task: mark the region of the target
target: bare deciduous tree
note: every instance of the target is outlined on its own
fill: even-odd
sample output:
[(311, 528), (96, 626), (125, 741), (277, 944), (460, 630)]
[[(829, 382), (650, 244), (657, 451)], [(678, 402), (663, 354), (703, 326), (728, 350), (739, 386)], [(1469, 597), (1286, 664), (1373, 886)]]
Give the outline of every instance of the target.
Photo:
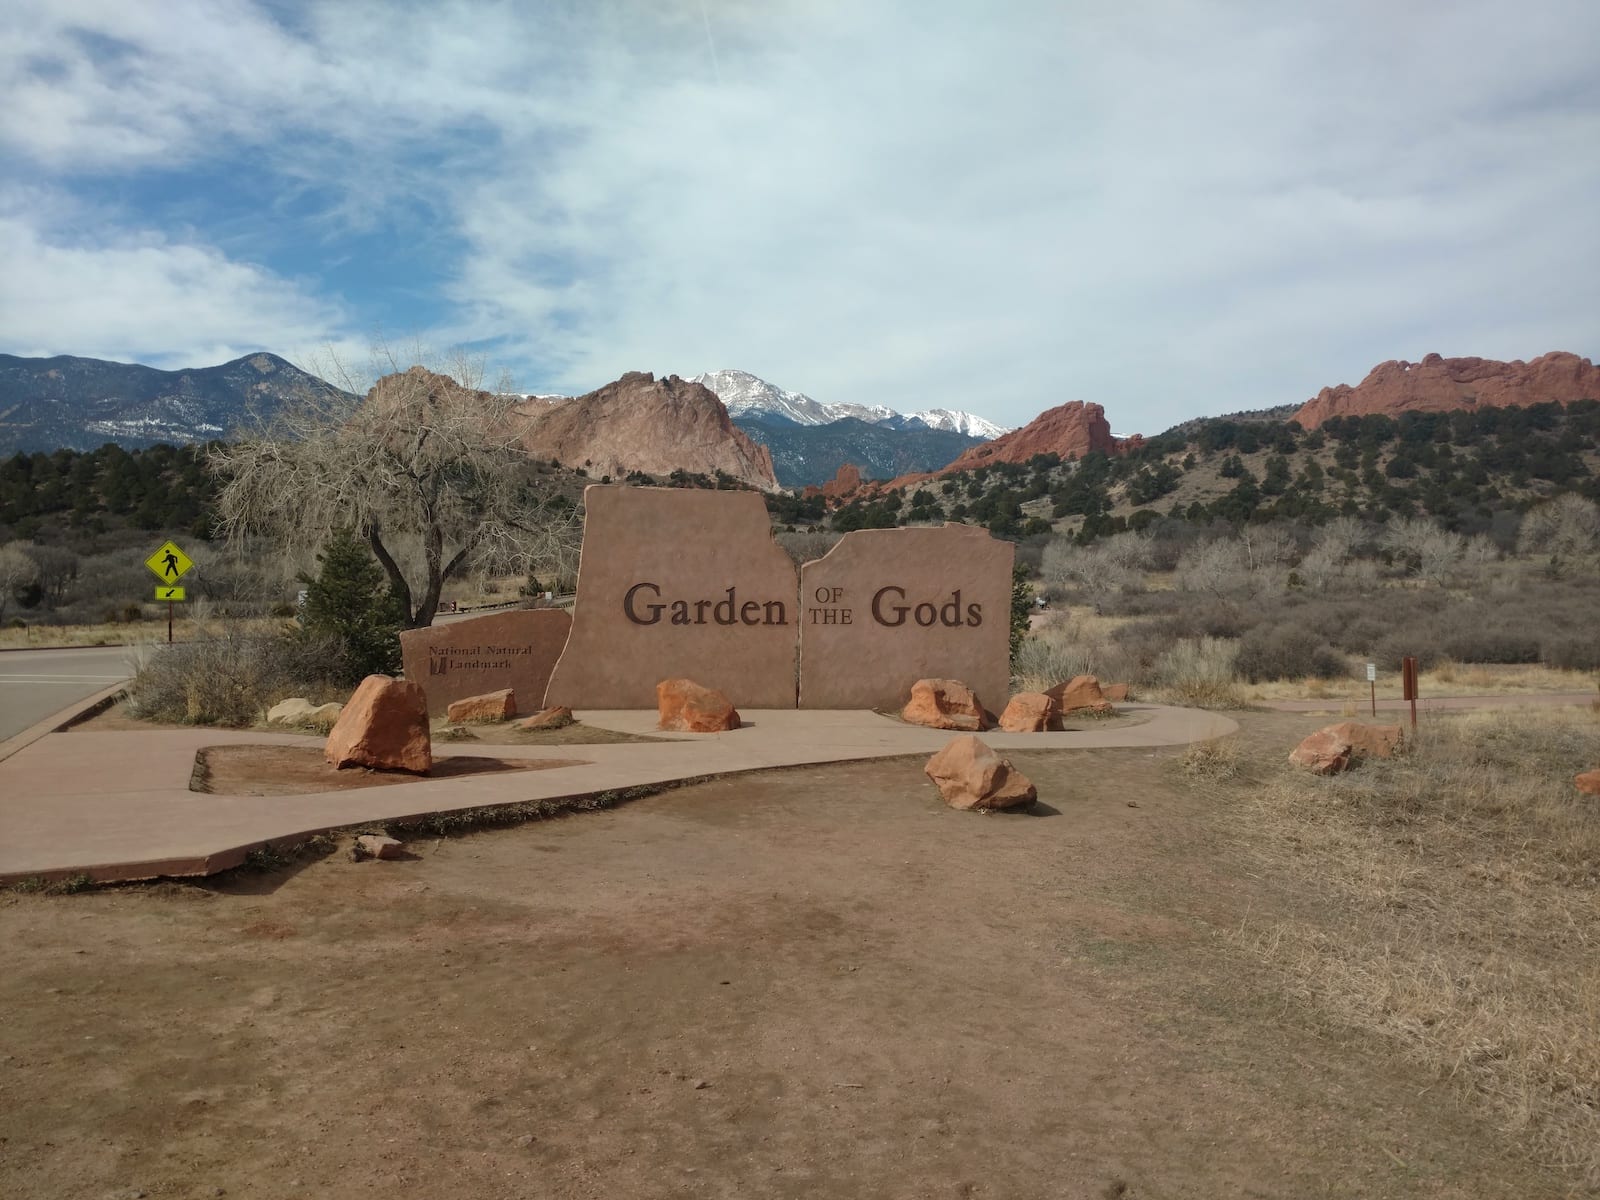
[(1442, 583), (1462, 559), (1466, 548), (1466, 540), (1459, 534), (1442, 529), (1426, 518), (1400, 518), (1390, 523), (1385, 529), (1380, 540), (1380, 545), (1406, 564), (1411, 571), (1428, 582)]
[(1081, 590), (1098, 611), (1112, 595), (1141, 591), (1144, 585), (1144, 573), (1150, 562), (1152, 538), (1147, 533), (1123, 532), (1082, 547), (1065, 538), (1055, 539), (1044, 548), (1040, 572), (1047, 582), (1073, 586)]
[(1569, 494), (1555, 498), (1528, 511), (1519, 530), (1518, 549), (1524, 554), (1548, 554), (1554, 562), (1567, 564), (1592, 565), (1600, 558), (1600, 506), (1580, 496)]
[(12, 602), (16, 591), (35, 581), (37, 574), (36, 564), (21, 542), (13, 542), (0, 547), (0, 619), (4, 618), (6, 610)]
[[(515, 395), (477, 388), (479, 373), (472, 363), (452, 363), (454, 378), (416, 366), (379, 378), (363, 400), (332, 390), (306, 393), (232, 444), (214, 448), (210, 464), (224, 482), (218, 501), (223, 531), (233, 541), (257, 532), (303, 546), (321, 546), (337, 528), (353, 529), (371, 549), (403, 603), (409, 627), (430, 625), (438, 608), (443, 584), (473, 568), (520, 574), (570, 575), (580, 534), (576, 512), (561, 497), (536, 486), (529, 459), (516, 444)], [(349, 377), (336, 363), (329, 375), (342, 385)]]

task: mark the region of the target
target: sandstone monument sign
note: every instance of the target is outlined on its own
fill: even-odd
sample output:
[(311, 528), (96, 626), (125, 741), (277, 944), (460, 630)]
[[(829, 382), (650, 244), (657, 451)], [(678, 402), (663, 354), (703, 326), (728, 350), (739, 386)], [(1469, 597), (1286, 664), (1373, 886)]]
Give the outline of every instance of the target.
[[(758, 493), (593, 485), (585, 490), (586, 521), (572, 630), (541, 702), (573, 708), (653, 708), (660, 680), (683, 678), (724, 693), (738, 708), (900, 708), (918, 678), (961, 678), (993, 711), (1004, 707), (1009, 691), (1009, 614), (1013, 547), (982, 530), (962, 525), (854, 532), (800, 572), (772, 537), (765, 504)], [(530, 691), (526, 705), (541, 703)]]
[(569, 637), (572, 619), (562, 608), (510, 611), (403, 632), (400, 636), (405, 678), (422, 686), (430, 716), (443, 715), (452, 701), (509, 688), (514, 690), (520, 711), (539, 711), (553, 671)]
[(1009, 695), (1009, 613), (1014, 547), (973, 526), (939, 526), (850, 532), (822, 558), (803, 565), (800, 582), (801, 648), (800, 706), (804, 708), (902, 708), (918, 678), (955, 678), (967, 684), (985, 707), (998, 713)]
[(794, 708), (796, 703), (797, 589), (795, 569), (787, 553), (773, 540), (763, 497), (759, 493), (592, 485), (585, 490), (586, 516), (572, 631), (549, 686), (545, 704), (575, 708), (655, 708), (658, 682), (680, 676), (727, 694), (740, 708)]

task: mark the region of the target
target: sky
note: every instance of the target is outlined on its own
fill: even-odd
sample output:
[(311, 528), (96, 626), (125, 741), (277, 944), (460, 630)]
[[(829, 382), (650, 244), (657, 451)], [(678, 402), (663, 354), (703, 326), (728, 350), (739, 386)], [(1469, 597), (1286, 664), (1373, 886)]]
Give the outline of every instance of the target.
[(441, 356), (462, 346), (523, 391), (583, 393), (634, 369), (686, 376), (735, 367), (824, 401), (967, 410), (1012, 427), (1068, 399), (1101, 403), (1117, 433), (1155, 433), (1187, 418), (1300, 402), (1385, 360), (1440, 354), (1528, 359), (1554, 349), (1600, 358), (1600, 9), (1592, 0), (1283, 3), (1279, 0), (996, 0), (501, 0), (378, 4), (366, 0), (7, 0), (0, 15), (0, 353), (102, 357), (166, 367), (205, 366), (266, 349), (308, 368), (364, 368), (376, 343)]

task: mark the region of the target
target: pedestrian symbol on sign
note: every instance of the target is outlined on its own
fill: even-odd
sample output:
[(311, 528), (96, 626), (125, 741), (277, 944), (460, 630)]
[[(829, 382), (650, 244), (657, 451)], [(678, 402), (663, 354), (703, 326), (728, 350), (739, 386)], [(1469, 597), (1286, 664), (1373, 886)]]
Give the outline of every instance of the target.
[(173, 542), (168, 541), (146, 560), (146, 566), (165, 584), (172, 584), (185, 575), (194, 565), (191, 559), (178, 547)]

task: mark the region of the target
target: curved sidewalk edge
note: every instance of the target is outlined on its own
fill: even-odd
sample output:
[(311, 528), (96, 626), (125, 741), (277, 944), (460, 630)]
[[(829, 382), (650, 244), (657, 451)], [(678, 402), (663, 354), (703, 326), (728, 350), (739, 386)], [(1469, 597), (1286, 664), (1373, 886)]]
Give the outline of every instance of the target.
[[(256, 848), (291, 846), (316, 835), (350, 828), (534, 803), (556, 805), (641, 787), (662, 788), (693, 780), (769, 769), (934, 753), (953, 733), (910, 726), (869, 711), (759, 710), (747, 713), (748, 726), (728, 733), (672, 736), (654, 733), (654, 712), (590, 712), (577, 715), (595, 727), (635, 733), (651, 732), (661, 741), (559, 746), (441, 744), (439, 755), (563, 761), (563, 766), (296, 796), (223, 796), (188, 790), (196, 752), (210, 746), (248, 744), (321, 747), (322, 737), (210, 729), (88, 732), (42, 736), (0, 765), (0, 882), (82, 876), (101, 882), (210, 874), (239, 865)], [(1129, 705), (1126, 710), (1144, 720), (1056, 733), (982, 735), (999, 751), (1162, 747), (1188, 744), (1237, 731), (1237, 722), (1218, 713), (1151, 705)]]

